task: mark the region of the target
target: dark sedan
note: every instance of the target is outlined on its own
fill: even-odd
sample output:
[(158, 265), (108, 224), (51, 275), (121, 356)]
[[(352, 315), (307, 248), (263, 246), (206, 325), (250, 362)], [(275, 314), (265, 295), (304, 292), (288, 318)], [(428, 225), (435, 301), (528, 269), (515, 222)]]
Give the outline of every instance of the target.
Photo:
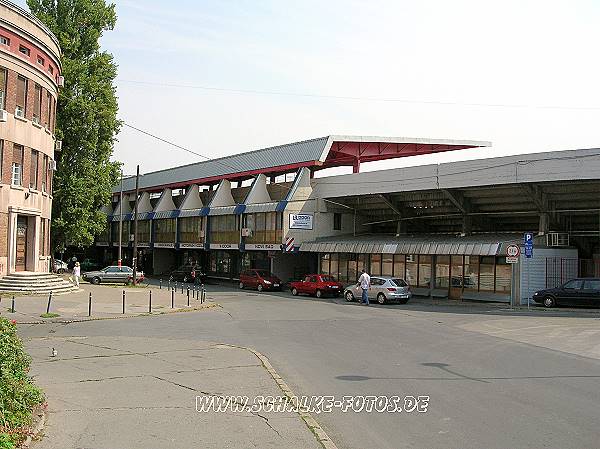
[(206, 283), (206, 274), (202, 272), (198, 265), (191, 265), (187, 264), (171, 272), (170, 277), (170, 281), (180, 281), (186, 283), (202, 284)]
[(577, 278), (569, 281), (559, 287), (537, 291), (533, 296), (533, 300), (537, 303), (542, 304), (548, 308), (560, 305), (600, 306), (600, 278)]
[[(119, 283), (130, 284), (133, 280), (133, 272), (132, 268), (124, 266), (110, 266), (98, 271), (83, 272), (82, 279), (94, 284), (107, 283)], [(136, 273), (137, 283), (138, 283), (144, 280), (144, 273), (139, 271)]]

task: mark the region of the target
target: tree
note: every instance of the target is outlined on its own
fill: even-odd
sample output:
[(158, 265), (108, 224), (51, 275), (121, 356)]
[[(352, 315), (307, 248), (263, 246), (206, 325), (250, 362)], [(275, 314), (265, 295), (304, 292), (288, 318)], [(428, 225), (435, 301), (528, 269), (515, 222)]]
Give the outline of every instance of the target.
[(57, 36), (62, 52), (62, 64), (65, 87), (59, 91), (56, 136), (63, 141), (62, 151), (57, 154), (58, 168), (54, 176), (53, 201), (52, 241), (55, 249), (70, 246), (82, 247), (91, 245), (94, 239), (106, 226), (106, 217), (100, 210), (101, 205), (110, 204), (111, 190), (118, 180), (119, 163), (110, 161), (117, 134), (121, 125), (117, 117), (118, 105), (114, 83), (117, 72), (117, 67), (111, 54), (100, 50), (99, 40), (104, 31), (112, 30), (116, 22), (115, 4), (108, 4), (103, 0), (26, 0), (30, 10)]

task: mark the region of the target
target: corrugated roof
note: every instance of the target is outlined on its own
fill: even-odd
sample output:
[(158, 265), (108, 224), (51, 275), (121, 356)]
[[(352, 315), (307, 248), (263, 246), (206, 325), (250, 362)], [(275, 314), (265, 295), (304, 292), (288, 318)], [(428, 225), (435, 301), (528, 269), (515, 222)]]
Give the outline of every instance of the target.
[[(244, 172), (320, 160), (327, 144), (328, 136), (314, 139), (266, 148), (211, 160), (163, 170), (145, 174), (140, 177), (140, 189), (170, 184), (176, 182), (183, 182), (215, 177)], [(123, 187), (125, 191), (135, 190), (135, 177), (123, 179)], [(120, 186), (116, 186), (115, 193)]]
[(505, 255), (506, 247), (510, 244), (520, 244), (522, 236), (513, 234), (499, 234), (497, 235), (477, 235), (461, 237), (432, 235), (418, 236), (389, 237), (381, 236), (366, 236), (331, 238), (302, 243), (299, 251), (308, 252), (318, 252), (322, 253), (331, 252), (356, 253), (411, 254), (436, 255), (471, 255), (486, 256)]

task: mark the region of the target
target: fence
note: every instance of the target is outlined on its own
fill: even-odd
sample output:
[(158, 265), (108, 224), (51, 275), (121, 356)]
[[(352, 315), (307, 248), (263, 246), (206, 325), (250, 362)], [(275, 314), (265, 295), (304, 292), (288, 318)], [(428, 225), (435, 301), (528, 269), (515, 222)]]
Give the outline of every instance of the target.
[(560, 286), (570, 279), (578, 277), (600, 277), (600, 259), (585, 259), (571, 258), (549, 257), (546, 260), (546, 288), (552, 288)]

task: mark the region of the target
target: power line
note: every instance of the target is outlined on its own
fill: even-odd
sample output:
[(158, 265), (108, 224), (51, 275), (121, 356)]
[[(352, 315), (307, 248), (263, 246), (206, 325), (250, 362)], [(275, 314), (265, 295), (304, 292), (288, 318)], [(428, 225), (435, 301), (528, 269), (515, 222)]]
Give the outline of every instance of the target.
[(302, 93), (283, 91), (274, 91), (218, 87), (202, 85), (189, 85), (173, 83), (166, 83), (136, 80), (117, 79), (116, 82), (135, 84), (166, 87), (201, 90), (226, 93), (278, 96), (324, 99), (355, 101), (391, 102), (398, 103), (432, 105), (501, 108), (535, 109), (548, 110), (568, 110), (591, 111), (600, 111), (600, 106), (580, 106), (546, 105), (511, 104), (493, 103), (459, 102), (432, 100), (420, 100), (401, 98), (379, 97), (366, 97), (342, 95), (329, 95), (309, 93)]

